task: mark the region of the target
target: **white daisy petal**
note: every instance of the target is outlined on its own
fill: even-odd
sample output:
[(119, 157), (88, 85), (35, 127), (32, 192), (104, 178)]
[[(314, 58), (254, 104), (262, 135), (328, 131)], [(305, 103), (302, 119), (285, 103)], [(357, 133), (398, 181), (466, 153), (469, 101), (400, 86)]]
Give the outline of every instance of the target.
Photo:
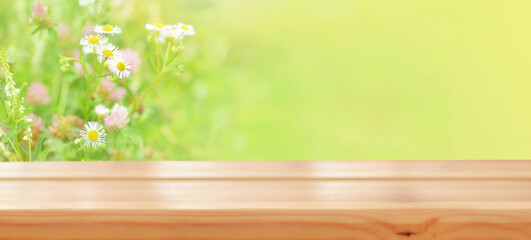
[(110, 109), (101, 104), (98, 105), (94, 107), (96, 108), (94, 109), (95, 113), (99, 116), (105, 116), (109, 114), (110, 113)]
[(114, 35), (115, 34), (121, 34), (122, 32), (122, 30), (118, 27), (115, 24), (114, 26), (110, 25), (97, 25), (94, 27), (94, 31), (97, 33), (108, 34)]
[(121, 53), (116, 46), (110, 43), (106, 43), (108, 44), (102, 44), (95, 48), (97, 54), (100, 56), (110, 59), (110, 58), (119, 57), (121, 56)]
[(192, 36), (196, 34), (193, 26), (192, 25), (188, 25), (181, 23), (177, 23), (179, 24), (172, 26), (175, 28), (181, 31), (182, 31), (182, 36)]
[(84, 143), (85, 148), (90, 146), (93, 149), (97, 149), (101, 147), (105, 144), (105, 140), (106, 134), (105, 130), (103, 129), (103, 125), (97, 122), (89, 122), (84, 124), (83, 128), (80, 132), (79, 134)]
[(121, 79), (127, 78), (130, 74), (131, 72), (131, 68), (130, 64), (125, 61), (122, 57), (114, 57), (107, 62), (108, 64), (109, 70), (117, 77)]
[(163, 30), (172, 28), (171, 25), (166, 25), (162, 23), (157, 23), (153, 24), (146, 24), (145, 26), (147, 30), (155, 31), (159, 31), (159, 32)]
[(92, 49), (96, 49), (98, 47), (103, 44), (106, 44), (108, 40), (107, 38), (100, 34), (96, 34), (98, 35), (88, 35), (84, 37), (80, 40), (80, 45), (84, 47), (88, 47)]
[(157, 37), (157, 41), (161, 43), (164, 43), (174, 41), (182, 38), (183, 34), (183, 32), (178, 29), (174, 28), (168, 28), (170, 29), (161, 30), (159, 36)]

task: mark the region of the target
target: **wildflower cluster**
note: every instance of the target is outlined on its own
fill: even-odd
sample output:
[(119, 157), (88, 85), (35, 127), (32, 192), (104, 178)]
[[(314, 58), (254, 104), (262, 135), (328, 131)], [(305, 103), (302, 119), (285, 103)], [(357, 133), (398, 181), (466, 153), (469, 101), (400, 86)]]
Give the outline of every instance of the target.
[(35, 25), (36, 27), (35, 32), (39, 30), (49, 29), (52, 27), (53, 21), (50, 17), (48, 8), (44, 6), (41, 2), (38, 2), (38, 3), (32, 6), (32, 14), (29, 19), (29, 23)]
[[(157, 75), (146, 91), (141, 97), (139, 101), (141, 103), (148, 94), (153, 88), (162, 78), (166, 73), (174, 69), (178, 66), (178, 62), (179, 50), (185, 49), (184, 48), (183, 40), (185, 36), (192, 36), (196, 34), (193, 26), (180, 23), (175, 24), (177, 25), (166, 25), (162, 23), (156, 23), (152, 24), (146, 24), (145, 28), (151, 32), (147, 39), (154, 44), (155, 49), (154, 60), (152, 64), (154, 71)], [(137, 102), (132, 105), (136, 108)], [(164, 46), (167, 50), (163, 50)]]
[[(138, 130), (146, 126), (151, 109), (144, 106), (143, 101), (156, 84), (165, 77), (168, 72), (178, 69), (180, 62), (177, 58), (184, 47), (183, 39), (187, 36), (196, 35), (193, 26), (180, 23), (174, 25), (154, 24), (147, 24), (145, 28), (150, 31), (146, 54), (154, 72), (143, 73), (142, 54), (131, 48), (121, 49), (118, 45), (123, 32), (121, 27), (110, 22), (107, 13), (112, 5), (107, 0), (78, 0), (79, 8), (86, 12), (76, 23), (62, 22), (55, 24), (47, 7), (39, 2), (33, 6), (29, 18), (29, 23), (36, 31), (47, 30), (50, 36), (39, 34), (32, 37), (33, 49), (25, 56), (9, 63), (15, 63), (27, 61), (34, 63), (45, 63), (61, 70), (49, 75), (37, 67), (24, 67), (32, 64), (9, 64), (6, 51), (0, 51), (0, 76), (4, 93), (0, 97), (4, 111), (0, 111), (0, 160), (19, 161), (45, 160), (49, 158), (64, 160), (77, 160), (136, 159), (144, 157), (144, 142)], [(83, 32), (80, 38), (70, 36), (72, 32)], [(17, 81), (25, 82), (21, 87), (17, 87)], [(15, 78), (10, 68), (15, 68)], [(26, 108), (24, 104), (29, 104), (32, 108)], [(60, 53), (58, 62), (56, 55)]]
[[(5, 85), (4, 89), (5, 97), (3, 106), (6, 114), (6, 122), (1, 125), (7, 129), (0, 130), (0, 135), (5, 137), (6, 141), (10, 143), (20, 159), (23, 159), (23, 154), (19, 142), (19, 137), (21, 137), (23, 141), (28, 141), (31, 145), (32, 137), (32, 130), (30, 126), (33, 124), (31, 119), (28, 117), (29, 111), (24, 106), (24, 99), (19, 88), (16, 87), (16, 83), (13, 79), (13, 75), (10, 71), (10, 67), (7, 61), (7, 54), (5, 49), (0, 49), (0, 65), (3, 71), (3, 74), (5, 78)], [(28, 153), (28, 158), (31, 159), (31, 150)], [(6, 133), (7, 130), (10, 133)]]
[[(124, 58), (119, 48), (110, 42), (108, 36), (119, 34), (123, 31), (117, 25), (96, 25), (93, 30), (95, 34), (86, 35), (81, 39), (79, 43), (82, 47), (82, 51), (85, 55), (80, 54), (80, 58), (70, 58), (63, 56), (60, 59), (63, 71), (67, 70), (70, 66), (70, 61), (74, 61), (80, 65), (87, 81), (87, 86), (85, 100), (85, 120), (88, 120), (90, 112), (90, 106), (96, 104), (91, 104), (90, 93), (93, 91), (92, 86), (93, 81), (100, 80), (100, 93), (105, 93), (110, 94), (114, 85), (111, 81), (128, 78), (131, 73), (131, 65)], [(100, 121), (105, 117), (105, 123), (108, 129), (118, 130), (126, 126), (129, 121), (127, 108), (115, 103), (112, 111), (107, 109), (103, 104), (99, 104), (94, 108), (94, 112)], [(105, 130), (102, 124), (98, 122), (90, 122), (84, 125), (82, 131), (80, 131), (80, 138), (85, 144), (83, 145), (94, 150), (100, 148), (105, 145)], [(89, 68), (89, 63), (88, 58), (94, 58), (96, 63)], [(109, 75), (112, 75), (113, 80), (109, 81)], [(113, 109), (120, 109), (120, 111), (116, 111)]]
[(153, 37), (157, 42), (162, 43), (174, 43), (178, 40), (182, 39), (185, 36), (190, 36), (195, 35), (195, 31), (192, 25), (186, 25), (182, 23), (178, 23), (177, 25), (166, 25), (162, 23), (156, 23), (154, 24), (146, 24), (146, 29), (152, 31)]
[(92, 35), (88, 35), (84, 37), (80, 40), (80, 44), (83, 48), (83, 52), (88, 53), (94, 53), (98, 56), (98, 60), (101, 64), (98, 69), (97, 73), (99, 74), (102, 66), (107, 65), (109, 71), (113, 73), (117, 78), (123, 79), (129, 77), (131, 70), (130, 64), (122, 57), (122, 54), (116, 46), (111, 43), (108, 43), (108, 38), (102, 34), (108, 34), (112, 35), (121, 33), (121, 29), (117, 26), (105, 25), (103, 26), (97, 25), (94, 27), (94, 31), (99, 34)]

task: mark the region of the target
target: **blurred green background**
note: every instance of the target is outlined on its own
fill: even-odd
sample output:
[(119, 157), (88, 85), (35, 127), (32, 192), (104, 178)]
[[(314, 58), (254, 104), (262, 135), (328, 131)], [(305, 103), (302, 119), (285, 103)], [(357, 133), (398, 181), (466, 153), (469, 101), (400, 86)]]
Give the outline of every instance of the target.
[[(174, 0), (116, 1), (111, 19), (123, 29), (123, 45), (141, 50), (146, 34), (145, 23), (162, 21), (169, 23), (183, 22), (194, 26), (198, 35), (186, 40), (185, 69), (182, 75), (164, 81), (146, 103), (151, 106), (151, 124), (142, 129), (146, 144), (155, 152), (155, 159), (294, 160), (344, 159), (349, 160), (402, 160), (529, 159), (531, 155), (531, 80), (530, 62), (531, 58), (531, 1), (519, 0), (457, 0), (437, 1), (415, 0), (394, 1), (388, 0), (278, 0), (260, 1), (238, 0)], [(0, 45), (21, 49), (20, 39), (30, 38), (31, 28), (26, 26), (32, 1), (0, 0)], [(64, 22), (76, 14), (67, 3), (76, 1), (43, 0), (56, 22)], [(175, 89), (173, 81), (189, 81), (186, 89)], [(76, 44), (81, 35), (73, 30), (71, 43)]]

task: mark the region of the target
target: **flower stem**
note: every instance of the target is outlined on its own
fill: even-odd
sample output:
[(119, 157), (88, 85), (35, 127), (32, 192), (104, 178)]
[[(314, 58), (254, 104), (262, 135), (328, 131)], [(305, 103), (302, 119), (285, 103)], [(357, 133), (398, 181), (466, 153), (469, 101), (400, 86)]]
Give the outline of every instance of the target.
[(88, 119), (89, 97), (89, 96), (91, 88), (91, 84), (94, 79), (95, 78), (97, 77), (101, 70), (107, 60), (107, 58), (105, 58), (95, 72), (88, 78), (88, 82), (85, 99), (86, 104), (85, 105), (85, 121), (89, 120)]
[(32, 160), (32, 150), (31, 152), (32, 148), (32, 139), (33, 138), (29, 137), (28, 142), (28, 146), (29, 156), (28, 161), (31, 162)]
[(164, 74), (165, 73), (160, 73), (157, 77), (152, 83), (147, 90), (142, 96), (140, 99), (140, 102), (142, 102), (146, 96), (152, 89), (157, 82), (161, 79)]
[(168, 63), (168, 60), (171, 48), (171, 44), (169, 43), (168, 42), (166, 52), (164, 57), (164, 61), (162, 65), (162, 68), (160, 69), (156, 78), (151, 84), (147, 90), (142, 96), (140, 99), (140, 102), (142, 102), (146, 96), (152, 89), (160, 80), (165, 73), (167, 72), (166, 67)]
[(114, 137), (114, 144), (115, 152), (114, 161), (119, 161), (119, 157), (118, 142), (118, 133), (119, 132), (115, 133), (113, 139)]
[(168, 42), (166, 52), (164, 60), (163, 66), (161, 71), (164, 72), (168, 62), (169, 54), (171, 47), (171, 45), (173, 44), (169, 43)]
[(69, 82), (64, 80), (62, 82), (60, 99), (59, 100), (59, 106), (57, 114), (59, 116), (63, 116), (66, 106), (66, 100), (68, 96), (69, 88)]
[(92, 77), (90, 77), (90, 80), (89, 78), (88, 83), (86, 91), (85, 102), (86, 102), (85, 107), (84, 116), (85, 114), (85, 121), (89, 120), (88, 119), (88, 115), (89, 99), (90, 90), (92, 79)]
[[(20, 145), (19, 143), (17, 134), (15, 134), (14, 137), (15, 139), (16, 151), (19, 157), (19, 160), (22, 161), (23, 161), (23, 157), (21, 153), (23, 151), (20, 149)], [(15, 129), (15, 133), (18, 133), (18, 128), (16, 125)]]

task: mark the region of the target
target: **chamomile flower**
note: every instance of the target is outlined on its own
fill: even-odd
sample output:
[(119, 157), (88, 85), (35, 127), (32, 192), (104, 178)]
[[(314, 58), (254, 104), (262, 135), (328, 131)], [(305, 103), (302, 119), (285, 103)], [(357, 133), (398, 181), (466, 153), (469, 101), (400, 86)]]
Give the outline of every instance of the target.
[(157, 23), (153, 24), (146, 24), (145, 26), (147, 30), (153, 30), (161, 32), (159, 31), (166, 29), (170, 29), (171, 27), (171, 25), (166, 25), (162, 23)]
[(193, 26), (192, 25), (188, 25), (181, 23), (176, 24), (178, 25), (174, 25), (175, 28), (181, 31), (182, 31), (182, 36), (191, 36), (195, 35), (195, 31)]
[(96, 2), (96, 0), (78, 0), (78, 4), (83, 7), (86, 6), (90, 5)]
[(183, 34), (183, 32), (175, 28), (171, 28), (167, 29), (161, 30), (159, 35), (157, 39), (158, 42), (163, 43), (174, 41), (182, 38)]
[(97, 47), (96, 48), (96, 54), (109, 59), (115, 57), (121, 56), (121, 54), (117, 47), (110, 43), (106, 43), (108, 44), (102, 44)]
[(94, 32), (98, 33), (109, 34), (113, 35), (116, 34), (121, 34), (122, 32), (122, 31), (119, 27), (110, 25), (96, 25), (94, 28)]
[(80, 45), (84, 47), (91, 47), (89, 48), (94, 49), (97, 47), (102, 44), (106, 44), (108, 40), (107, 38), (100, 34), (96, 34), (98, 35), (88, 35), (84, 37), (80, 40)]
[(93, 149), (97, 149), (101, 147), (105, 144), (105, 139), (106, 133), (104, 128), (102, 124), (97, 122), (89, 122), (85, 124), (84, 124), (83, 128), (80, 132), (80, 136), (84, 142), (85, 147), (90, 147)]
[(109, 114), (110, 113), (110, 109), (101, 104), (100, 104), (96, 106), (95, 106), (94, 110), (97, 116), (99, 117), (103, 117)]
[(121, 57), (117, 57), (110, 59), (108, 62), (109, 70), (117, 77), (121, 79), (126, 78), (130, 75), (130, 67), (129, 63), (125, 62), (125, 60)]

